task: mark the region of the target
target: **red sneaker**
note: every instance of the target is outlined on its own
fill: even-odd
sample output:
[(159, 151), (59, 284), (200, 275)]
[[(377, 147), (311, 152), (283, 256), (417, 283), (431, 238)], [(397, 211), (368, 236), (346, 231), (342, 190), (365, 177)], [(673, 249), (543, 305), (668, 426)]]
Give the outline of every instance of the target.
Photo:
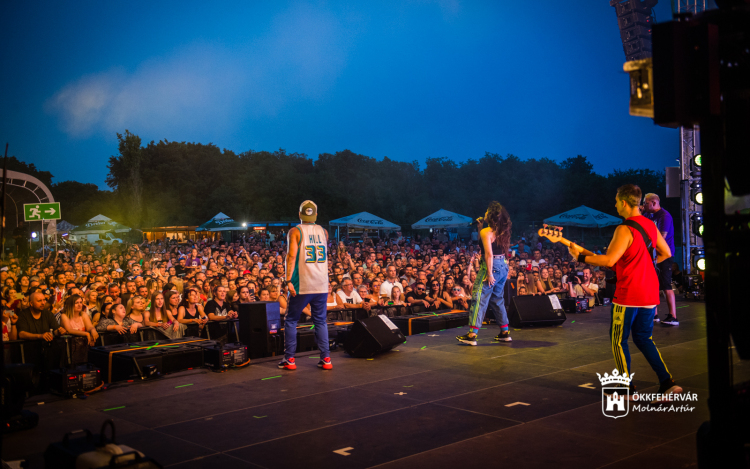
[(295, 358), (291, 357), (293, 358), (283, 360), (278, 364), (278, 368), (283, 369), (292, 370), (296, 370), (296, 365)]
[(326, 357), (318, 363), (318, 367), (323, 369), (326, 370), (330, 370), (332, 369), (332, 365), (330, 357)]

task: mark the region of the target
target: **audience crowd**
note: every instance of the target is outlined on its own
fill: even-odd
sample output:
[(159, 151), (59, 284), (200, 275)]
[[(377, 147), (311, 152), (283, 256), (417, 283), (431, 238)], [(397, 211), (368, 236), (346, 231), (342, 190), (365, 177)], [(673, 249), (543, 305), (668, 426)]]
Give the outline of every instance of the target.
[[(210, 321), (220, 321), (237, 317), (238, 304), (256, 301), (278, 302), (283, 316), (287, 308), (285, 236), (283, 232), (274, 237), (254, 236), (227, 242), (202, 239), (190, 244), (162, 241), (137, 245), (89, 246), (59, 251), (46, 257), (14, 258), (11, 254), (0, 266), (4, 340), (50, 340), (62, 334), (84, 337), (91, 344), (104, 332), (131, 333), (142, 327), (153, 327), (168, 339), (183, 336), (188, 325), (196, 324), (200, 330)], [(378, 306), (421, 304), (428, 310), (467, 308), (480, 265), (480, 249), (475, 235), (467, 241), (450, 240), (446, 233), (435, 231), (430, 238), (404, 238), (400, 232), (386, 238), (362, 236), (359, 240), (329, 241), (329, 311)], [(532, 233), (516, 239), (508, 258), (510, 288), (518, 295), (541, 295), (559, 293), (588, 298), (590, 307), (598, 302), (606, 286), (604, 270), (573, 262), (562, 244), (550, 244)]]

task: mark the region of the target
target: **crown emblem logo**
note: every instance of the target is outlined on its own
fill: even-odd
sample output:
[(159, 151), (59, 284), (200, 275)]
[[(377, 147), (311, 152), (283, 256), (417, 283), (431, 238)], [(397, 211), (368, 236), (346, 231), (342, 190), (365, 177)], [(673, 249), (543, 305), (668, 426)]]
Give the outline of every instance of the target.
[(606, 373), (603, 376), (597, 373), (602, 386), (606, 386), (612, 384), (621, 384), (629, 386), (635, 373), (631, 373), (629, 377), (627, 371), (621, 375), (617, 369), (614, 369), (611, 376)]

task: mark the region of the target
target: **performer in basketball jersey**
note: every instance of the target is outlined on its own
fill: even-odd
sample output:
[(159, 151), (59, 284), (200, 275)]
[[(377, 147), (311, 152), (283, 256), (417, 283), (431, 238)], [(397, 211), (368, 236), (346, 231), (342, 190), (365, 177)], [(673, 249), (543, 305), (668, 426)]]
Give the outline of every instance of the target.
[(332, 365), (330, 357), (327, 324), (328, 268), (327, 247), (328, 235), (326, 230), (315, 223), (317, 216), (317, 205), (313, 202), (307, 199), (299, 207), (300, 224), (291, 229), (287, 237), (286, 279), (290, 295), (285, 322), (285, 357), (278, 365), (280, 369), (295, 370), (296, 364), (294, 356), (297, 346), (297, 325), (303, 309), (310, 303), (316, 341), (320, 352), (319, 367), (325, 370), (332, 370)]
[(476, 277), (472, 295), (473, 303), (471, 307), (469, 324), (470, 330), (466, 335), (456, 337), (460, 343), (477, 346), (477, 334), (481, 327), (487, 309), (491, 309), (500, 328), (500, 333), (494, 340), (508, 342), (512, 340), (509, 332), (507, 312), (504, 303), (504, 288), (509, 269), (506, 259), (509, 248), (512, 223), (507, 211), (500, 203), (493, 201), (489, 206), (483, 220), (488, 226), (480, 231), (479, 236), (482, 255), (481, 267)]
[[(616, 228), (614, 236), (605, 254), (596, 255), (572, 243), (569, 247), (569, 253), (580, 262), (598, 266), (614, 267), (617, 279), (616, 289), (612, 302), (610, 334), (612, 347), (617, 369), (621, 374), (626, 372), (631, 376), (631, 359), (628, 347), (628, 336), (632, 331), (633, 341), (656, 373), (660, 383), (659, 394), (681, 393), (683, 389), (676, 385), (663, 360), (652, 338), (653, 320), (657, 306), (660, 302), (659, 291), (659, 280), (647, 247), (647, 242), (638, 229), (622, 224)], [(630, 222), (638, 223), (656, 248), (657, 262), (661, 262), (671, 257), (671, 249), (652, 221), (641, 215), (639, 207), (642, 195), (641, 189), (635, 185), (629, 184), (618, 188), (616, 198), (616, 207), (618, 214)], [(631, 392), (636, 391), (632, 382), (630, 388)]]

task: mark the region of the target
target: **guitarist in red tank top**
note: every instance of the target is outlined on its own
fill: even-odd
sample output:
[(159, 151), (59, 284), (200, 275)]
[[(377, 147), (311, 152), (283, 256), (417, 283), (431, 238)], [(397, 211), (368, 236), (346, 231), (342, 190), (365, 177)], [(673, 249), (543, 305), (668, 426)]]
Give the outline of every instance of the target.
[[(626, 219), (626, 223), (617, 227), (613, 238), (605, 254), (596, 255), (571, 242), (568, 250), (578, 261), (592, 265), (614, 268), (617, 278), (617, 285), (612, 305), (610, 331), (611, 342), (617, 369), (621, 374), (626, 373), (631, 377), (631, 361), (628, 346), (628, 337), (632, 331), (633, 341), (656, 373), (660, 383), (659, 394), (681, 393), (683, 389), (676, 385), (652, 339), (653, 320), (659, 300), (659, 280), (647, 245), (654, 246), (657, 256), (656, 261), (660, 262), (671, 257), (672, 253), (667, 243), (652, 221), (642, 216), (639, 208), (642, 196), (641, 190), (637, 185), (628, 184), (617, 189), (616, 206), (619, 215)], [(649, 239), (645, 239), (640, 230), (627, 224), (637, 223)], [(631, 382), (630, 391), (635, 392), (634, 386)]]

